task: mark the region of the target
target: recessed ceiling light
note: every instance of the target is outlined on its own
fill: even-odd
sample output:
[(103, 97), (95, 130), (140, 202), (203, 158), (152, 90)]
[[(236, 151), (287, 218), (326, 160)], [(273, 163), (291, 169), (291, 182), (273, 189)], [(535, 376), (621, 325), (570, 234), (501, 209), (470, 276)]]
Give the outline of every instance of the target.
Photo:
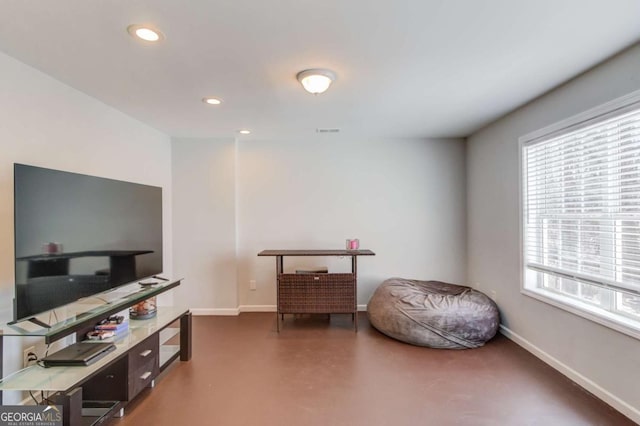
[(220, 99), (212, 97), (206, 97), (201, 100), (204, 102), (211, 105), (217, 105), (221, 104), (222, 101)]
[(149, 25), (137, 24), (132, 24), (127, 29), (128, 33), (132, 36), (147, 42), (151, 42), (152, 43), (160, 41), (164, 39), (164, 35), (158, 30)]
[(247, 135), (251, 133), (251, 131), (246, 129), (241, 129), (243, 130), (239, 130), (239, 133), (245, 135)]

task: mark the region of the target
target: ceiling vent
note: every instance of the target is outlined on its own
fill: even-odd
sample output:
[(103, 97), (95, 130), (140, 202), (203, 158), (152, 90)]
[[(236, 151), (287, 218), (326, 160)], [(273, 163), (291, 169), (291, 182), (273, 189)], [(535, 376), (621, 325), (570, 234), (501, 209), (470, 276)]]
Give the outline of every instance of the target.
[(341, 129), (337, 128), (317, 128), (316, 131), (318, 133), (339, 133)]

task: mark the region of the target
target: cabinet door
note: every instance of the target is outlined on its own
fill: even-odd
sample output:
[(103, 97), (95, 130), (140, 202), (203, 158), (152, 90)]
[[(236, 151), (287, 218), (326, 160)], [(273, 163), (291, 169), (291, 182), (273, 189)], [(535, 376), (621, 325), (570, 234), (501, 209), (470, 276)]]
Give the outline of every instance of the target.
[(129, 398), (127, 385), (128, 383), (128, 358), (125, 356), (102, 370), (96, 375), (82, 385), (83, 400), (108, 401), (127, 401)]

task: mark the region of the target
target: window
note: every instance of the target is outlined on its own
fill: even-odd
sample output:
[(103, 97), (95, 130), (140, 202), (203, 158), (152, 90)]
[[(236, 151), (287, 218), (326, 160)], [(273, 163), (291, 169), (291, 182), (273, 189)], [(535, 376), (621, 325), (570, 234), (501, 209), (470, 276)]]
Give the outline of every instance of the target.
[(522, 192), (523, 292), (633, 335), (640, 336), (640, 94), (634, 94), (549, 128), (521, 138)]

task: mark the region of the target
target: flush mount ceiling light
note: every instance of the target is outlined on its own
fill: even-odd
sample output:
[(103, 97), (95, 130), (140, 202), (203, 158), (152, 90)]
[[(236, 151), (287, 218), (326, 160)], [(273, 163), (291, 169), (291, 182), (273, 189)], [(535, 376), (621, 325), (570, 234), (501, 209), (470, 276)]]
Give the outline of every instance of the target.
[(247, 135), (251, 133), (251, 131), (247, 129), (243, 129), (238, 131), (240, 134)]
[(212, 97), (206, 97), (202, 99), (203, 102), (208, 104), (211, 105), (217, 105), (221, 104), (222, 101), (220, 99)]
[(154, 43), (160, 41), (164, 39), (164, 35), (158, 30), (152, 26), (144, 24), (133, 24), (128, 27), (127, 30), (130, 35), (146, 42)]
[(299, 72), (297, 75), (297, 79), (308, 92), (314, 94), (319, 94), (325, 92), (336, 78), (335, 72), (325, 69), (310, 69)]

